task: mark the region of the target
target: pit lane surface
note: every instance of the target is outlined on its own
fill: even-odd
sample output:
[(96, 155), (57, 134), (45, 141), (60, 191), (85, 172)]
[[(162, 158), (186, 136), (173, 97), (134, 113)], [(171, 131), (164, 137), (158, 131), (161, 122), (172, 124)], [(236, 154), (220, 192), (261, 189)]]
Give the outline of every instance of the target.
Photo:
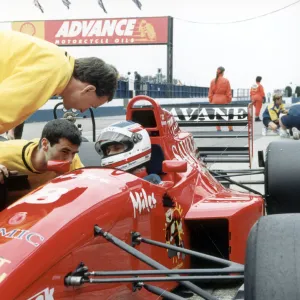
[[(253, 164), (252, 168), (258, 168), (257, 159), (257, 150), (265, 150), (270, 142), (281, 138), (278, 136), (267, 136), (265, 137), (261, 136), (262, 126), (262, 122), (254, 122), (254, 151)], [(204, 289), (211, 293), (219, 299), (226, 300), (232, 300), (236, 293), (240, 285), (234, 284), (218, 285), (209, 286)], [(247, 139), (241, 139), (231, 138), (229, 139), (201, 139), (196, 140), (197, 146), (221, 146), (225, 147), (230, 146), (243, 146), (247, 145)], [(23, 139), (31, 139), (40, 137), (43, 128), (46, 123), (33, 123), (24, 125)], [(119, 116), (115, 117), (104, 117), (96, 119), (97, 137), (101, 129), (117, 121), (125, 120), (125, 116)], [(215, 169), (223, 169), (227, 170), (232, 169), (247, 169), (250, 167), (245, 163), (217, 163), (211, 165), (210, 168)], [(90, 119), (77, 120), (77, 124), (82, 124), (83, 132), (83, 136), (92, 142), (92, 125)], [(247, 180), (245, 179), (259, 180), (263, 179), (262, 175), (253, 175), (251, 176), (245, 176), (238, 179), (241, 180)], [(264, 185), (251, 185), (252, 188), (257, 190), (262, 193), (264, 193)], [(196, 300), (204, 299), (203, 298), (189, 294), (185, 294), (191, 296), (187, 299)], [(235, 127), (234, 131), (244, 130), (244, 128)], [(231, 188), (241, 190), (240, 188), (232, 186)], [(184, 128), (184, 130), (189, 131), (189, 128)], [(225, 126), (222, 130), (228, 130)]]

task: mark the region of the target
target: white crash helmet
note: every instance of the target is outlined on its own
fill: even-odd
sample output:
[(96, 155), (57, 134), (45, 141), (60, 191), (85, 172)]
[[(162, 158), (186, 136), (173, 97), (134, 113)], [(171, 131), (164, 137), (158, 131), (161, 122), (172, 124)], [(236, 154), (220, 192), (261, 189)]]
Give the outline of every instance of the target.
[[(133, 169), (149, 161), (151, 157), (151, 141), (148, 132), (140, 124), (130, 121), (122, 121), (113, 124), (101, 131), (96, 143), (95, 144), (95, 148), (101, 159), (100, 165), (103, 167), (110, 167), (125, 170)], [(125, 150), (121, 153), (110, 155), (108, 155), (106, 150), (108, 146), (115, 144), (121, 144), (125, 145)]]

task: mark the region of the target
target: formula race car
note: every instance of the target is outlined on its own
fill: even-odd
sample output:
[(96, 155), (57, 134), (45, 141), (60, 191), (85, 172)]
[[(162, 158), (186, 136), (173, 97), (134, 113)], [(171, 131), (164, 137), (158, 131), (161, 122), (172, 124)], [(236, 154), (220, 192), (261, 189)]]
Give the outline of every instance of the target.
[[(220, 281), (225, 280), (243, 280), (247, 241), (249, 234), (245, 281), (245, 292), (242, 287), (234, 299), (266, 299), (264, 286), (260, 284), (258, 274), (266, 281), (269, 275), (267, 268), (261, 273), (257, 272), (258, 267), (266, 257), (274, 248), (264, 249), (262, 240), (279, 243), (278, 232), (270, 233), (267, 220), (276, 223), (279, 231), (281, 226), (275, 216), (262, 217), (265, 213), (265, 199), (257, 194), (234, 191), (224, 187), (217, 177), (218, 173), (211, 173), (201, 159), (198, 160), (192, 134), (181, 130), (173, 115), (147, 96), (137, 96), (130, 101), (127, 108), (126, 119), (141, 124), (150, 135), (152, 146), (148, 173), (159, 174), (163, 181), (161, 185), (155, 185), (125, 171), (99, 167), (100, 158), (92, 142), (83, 142), (79, 154), (86, 167), (57, 177), (4, 209), (0, 214), (0, 294), (2, 300), (19, 299), (37, 300), (46, 299), (156, 299), (160, 296), (166, 299), (184, 299), (172, 292), (179, 284), (205, 299), (217, 299), (192, 282)], [(66, 167), (66, 162), (51, 162), (48, 169), (57, 170)], [(138, 105), (140, 100), (147, 101), (147, 105)], [(266, 251), (260, 258), (256, 255), (261, 251)], [(273, 263), (278, 264), (280, 259), (279, 255)]]

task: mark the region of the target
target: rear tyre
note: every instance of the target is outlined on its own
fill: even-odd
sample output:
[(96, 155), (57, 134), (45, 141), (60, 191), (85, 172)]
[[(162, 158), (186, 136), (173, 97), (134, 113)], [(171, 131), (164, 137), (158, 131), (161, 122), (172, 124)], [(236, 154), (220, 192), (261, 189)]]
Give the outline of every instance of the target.
[(300, 143), (290, 140), (285, 141), (279, 141), (271, 142), (268, 147), (266, 153), (265, 180), (266, 210), (268, 215), (272, 214), (289, 213), (300, 213), (300, 201), (299, 197), (300, 193), (300, 184), (299, 180), (300, 174)]
[(245, 300), (296, 300), (300, 299), (300, 287), (299, 283), (300, 273), (300, 247), (300, 214), (283, 214), (263, 217), (253, 226), (250, 232), (247, 244), (245, 271)]

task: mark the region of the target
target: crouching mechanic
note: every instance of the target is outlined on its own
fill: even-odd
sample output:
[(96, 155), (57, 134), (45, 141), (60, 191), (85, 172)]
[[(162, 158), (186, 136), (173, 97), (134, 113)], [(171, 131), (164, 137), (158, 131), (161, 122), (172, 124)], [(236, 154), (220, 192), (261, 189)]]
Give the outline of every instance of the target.
[(262, 135), (266, 135), (267, 134), (267, 130), (269, 129), (277, 133), (279, 133), (279, 127), (280, 129), (279, 120), (280, 114), (286, 114), (287, 112), (283, 103), (282, 102), (282, 96), (280, 95), (276, 95), (276, 93), (273, 97), (273, 102), (268, 105), (263, 113), (263, 122), (264, 126), (262, 130)]
[(100, 166), (109, 167), (127, 171), (154, 184), (159, 184), (162, 182), (160, 176), (156, 174), (147, 174), (146, 166), (151, 157), (151, 141), (148, 132), (140, 124), (129, 121), (124, 121), (116, 123), (102, 130), (95, 145), (95, 149), (99, 154), (101, 158)]
[(299, 129), (300, 131), (300, 101), (299, 103), (293, 104), (290, 108), (287, 115), (282, 116), (280, 119), (280, 125), (284, 131), (285, 136), (288, 137), (289, 135), (288, 130), (291, 130), (294, 139), (299, 140), (300, 136)]
[[(4, 183), (4, 177), (8, 177), (10, 172), (14, 173), (17, 171), (18, 173), (28, 175), (28, 179), (30, 186), (30, 191), (44, 184), (55, 177), (60, 174), (47, 170), (47, 163), (51, 160), (56, 160), (69, 161), (70, 165), (70, 171), (83, 167), (79, 157), (77, 154), (81, 143), (81, 134), (78, 128), (70, 121), (61, 119), (57, 119), (48, 122), (43, 129), (42, 134), (40, 139), (35, 139), (30, 141), (24, 140), (13, 140), (0, 142), (0, 182)], [(27, 191), (9, 192), (8, 198), (10, 203), (14, 201), (28, 193), (28, 189)]]

